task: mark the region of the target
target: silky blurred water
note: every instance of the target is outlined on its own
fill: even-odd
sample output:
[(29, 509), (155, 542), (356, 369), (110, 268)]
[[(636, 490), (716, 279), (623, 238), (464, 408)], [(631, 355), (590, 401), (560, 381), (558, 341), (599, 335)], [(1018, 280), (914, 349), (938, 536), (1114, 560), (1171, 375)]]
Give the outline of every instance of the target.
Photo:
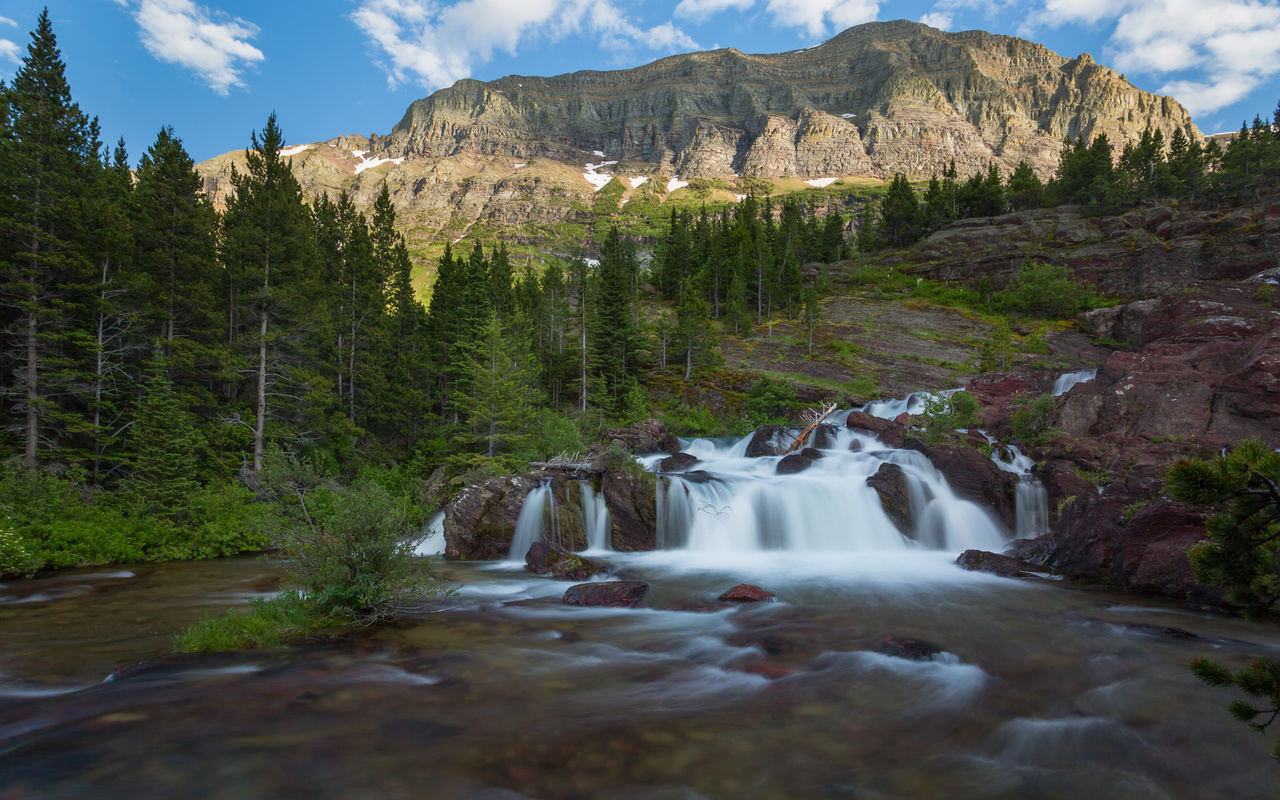
[[(665, 551), (608, 558), (653, 587), (640, 610), (568, 608), (559, 601), (566, 584), (494, 563), (441, 565), (462, 589), (444, 608), (422, 610), (395, 626), (279, 652), (169, 657), (173, 634), (199, 617), (275, 591), (282, 571), (272, 562), (247, 559), (74, 572), (0, 587), (0, 798), (56, 797), (577, 798), (1245, 798), (1274, 796), (1280, 770), (1268, 755), (1272, 741), (1233, 721), (1224, 708), (1231, 694), (1199, 684), (1186, 665), (1203, 654), (1236, 666), (1280, 650), (1276, 629), (1130, 595), (1048, 581), (1007, 581), (954, 566), (955, 553), (905, 549), (891, 552)], [(779, 602), (706, 613), (664, 611), (672, 601), (708, 601), (740, 581), (776, 592)], [(882, 656), (874, 648), (888, 634), (926, 639), (945, 651), (928, 662)], [(1161, 635), (1163, 626), (1177, 626), (1206, 638), (1190, 640)]]

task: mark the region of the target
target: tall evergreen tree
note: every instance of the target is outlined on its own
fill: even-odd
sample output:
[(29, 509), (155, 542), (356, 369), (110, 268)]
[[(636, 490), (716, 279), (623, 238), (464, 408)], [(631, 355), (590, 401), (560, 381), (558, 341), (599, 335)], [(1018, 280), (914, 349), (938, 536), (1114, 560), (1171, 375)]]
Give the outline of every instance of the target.
[(161, 348), (157, 347), (147, 367), (129, 439), (132, 473), (127, 485), (132, 496), (148, 511), (172, 517), (184, 507), (198, 486), (195, 479), (197, 463), (196, 453), (201, 443), (192, 425), (189, 414), (182, 410), (168, 374), (168, 367)]
[(69, 439), (87, 428), (80, 407), (86, 383), (83, 358), (93, 346), (85, 316), (93, 294), (93, 269), (80, 248), (85, 234), (81, 227), (87, 190), (93, 185), (99, 146), (95, 124), (90, 122), (72, 99), (63, 64), (46, 8), (40, 15), (24, 60), (4, 93), (5, 119), (0, 135), (0, 197), (5, 206), (0, 217), (0, 298), (8, 312), (9, 343), (5, 360), (17, 379), (5, 391), (11, 399), (16, 431), (24, 442), (23, 463), (29, 470), (39, 467), (43, 448), (65, 448)]
[(510, 453), (524, 440), (524, 432), (531, 417), (528, 409), (538, 403), (535, 371), (532, 357), (522, 345), (522, 338), (504, 330), (496, 314), (492, 312), (483, 323), (475, 340), (469, 343), (459, 361), (461, 373), (456, 396), (459, 415), (465, 422), (464, 443), (478, 445), (484, 458), (494, 459)]
[(273, 112), (262, 132), (251, 134), (251, 148), (246, 151), (247, 173), (232, 172), (231, 181), (234, 192), (223, 218), (224, 237), (221, 256), (227, 272), (234, 276), (245, 298), (239, 301), (246, 323), (238, 340), (253, 393), (250, 405), (252, 420), (252, 467), (261, 471), (268, 419), (278, 415), (280, 402), (305, 403), (309, 393), (302, 384), (309, 378), (304, 368), (307, 326), (303, 318), (318, 319), (313, 226), (298, 183), (288, 163), (279, 156), (285, 140)]

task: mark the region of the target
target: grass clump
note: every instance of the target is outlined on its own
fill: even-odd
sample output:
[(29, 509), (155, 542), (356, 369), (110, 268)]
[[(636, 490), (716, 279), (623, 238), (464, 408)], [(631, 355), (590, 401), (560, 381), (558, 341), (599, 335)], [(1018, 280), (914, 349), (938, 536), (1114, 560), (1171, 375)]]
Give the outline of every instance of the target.
[(337, 621), (312, 614), (304, 597), (295, 589), (288, 589), (273, 598), (250, 600), (250, 609), (246, 614), (231, 610), (221, 616), (211, 614), (178, 635), (175, 641), (175, 649), (180, 652), (216, 652), (274, 648), (316, 635), (318, 632), (334, 628)]

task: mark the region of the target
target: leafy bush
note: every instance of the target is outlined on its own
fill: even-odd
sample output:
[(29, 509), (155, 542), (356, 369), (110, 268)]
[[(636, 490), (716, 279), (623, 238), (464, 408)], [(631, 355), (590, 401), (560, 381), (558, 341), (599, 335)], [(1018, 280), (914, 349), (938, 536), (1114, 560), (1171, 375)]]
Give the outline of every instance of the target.
[(517, 458), (524, 462), (533, 461), (544, 461), (562, 453), (580, 453), (586, 450), (586, 443), (579, 425), (570, 416), (544, 409), (532, 413), (534, 418), (531, 423), (528, 437), (516, 451)]
[(367, 624), (394, 617), (409, 604), (440, 599), (449, 593), (429, 572), (430, 561), (416, 558), (413, 551), (421, 538), (421, 519), (409, 517), (410, 499), (396, 496), (375, 482), (364, 480), (349, 488), (338, 487), (306, 461), (273, 449), (266, 456), (260, 478), (262, 490), (275, 501), (273, 539), (287, 560), (292, 581), (305, 593), (307, 606), (314, 615)]
[(1007, 288), (1003, 294), (1003, 305), (1007, 310), (1045, 319), (1066, 319), (1098, 303), (1098, 298), (1092, 289), (1075, 283), (1070, 269), (1046, 264), (1037, 264), (1028, 259), (1023, 265), (1014, 284)]
[(1038, 443), (1043, 441), (1054, 433), (1049, 424), (1051, 416), (1056, 407), (1056, 398), (1047, 394), (1032, 398), (1029, 394), (1021, 396), (1015, 401), (1019, 406), (1011, 418), (1011, 425), (1015, 437), (1025, 443)]
[(6, 519), (0, 525), (0, 576), (29, 574), (40, 568), (41, 560), (32, 553), (13, 527), (10, 520)]
[(746, 403), (747, 410), (756, 426), (767, 424), (786, 424), (788, 414), (795, 406), (797, 398), (793, 385), (785, 381), (775, 381), (765, 377), (755, 382), (750, 389)]
[(977, 402), (969, 393), (961, 391), (948, 396), (930, 395), (926, 397), (923, 410), (916, 418), (924, 440), (930, 445), (939, 444), (958, 429), (973, 427), (976, 423), (976, 413), (980, 407)]

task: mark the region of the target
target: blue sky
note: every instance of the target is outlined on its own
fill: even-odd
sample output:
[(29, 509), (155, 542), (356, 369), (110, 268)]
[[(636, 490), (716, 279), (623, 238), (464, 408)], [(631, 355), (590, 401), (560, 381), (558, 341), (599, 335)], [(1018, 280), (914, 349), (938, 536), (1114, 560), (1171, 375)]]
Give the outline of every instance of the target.
[[(172, 125), (198, 161), (242, 146), (274, 109), (290, 142), (319, 141), (344, 133), (387, 133), (412, 101), (465, 76), (488, 80), (512, 73), (534, 75), (635, 66), (675, 52), (732, 46), (747, 52), (776, 52), (810, 46), (851, 25), (873, 20), (912, 19), (950, 30), (981, 29), (1031, 38), (1068, 57), (1087, 51), (1146, 90), (1177, 96), (1205, 132), (1232, 130), (1258, 112), (1269, 116), (1280, 97), (1280, 0), (945, 0), (890, 2), (875, 0), (640, 0), (626, 5), (613, 0), (322, 0), (303, 2), (229, 0), (49, 0), (48, 7), (68, 68), (73, 94), (86, 112), (99, 117), (107, 140), (124, 136), (134, 161), (164, 124)], [(43, 3), (0, 0), (0, 78), (13, 75)]]

